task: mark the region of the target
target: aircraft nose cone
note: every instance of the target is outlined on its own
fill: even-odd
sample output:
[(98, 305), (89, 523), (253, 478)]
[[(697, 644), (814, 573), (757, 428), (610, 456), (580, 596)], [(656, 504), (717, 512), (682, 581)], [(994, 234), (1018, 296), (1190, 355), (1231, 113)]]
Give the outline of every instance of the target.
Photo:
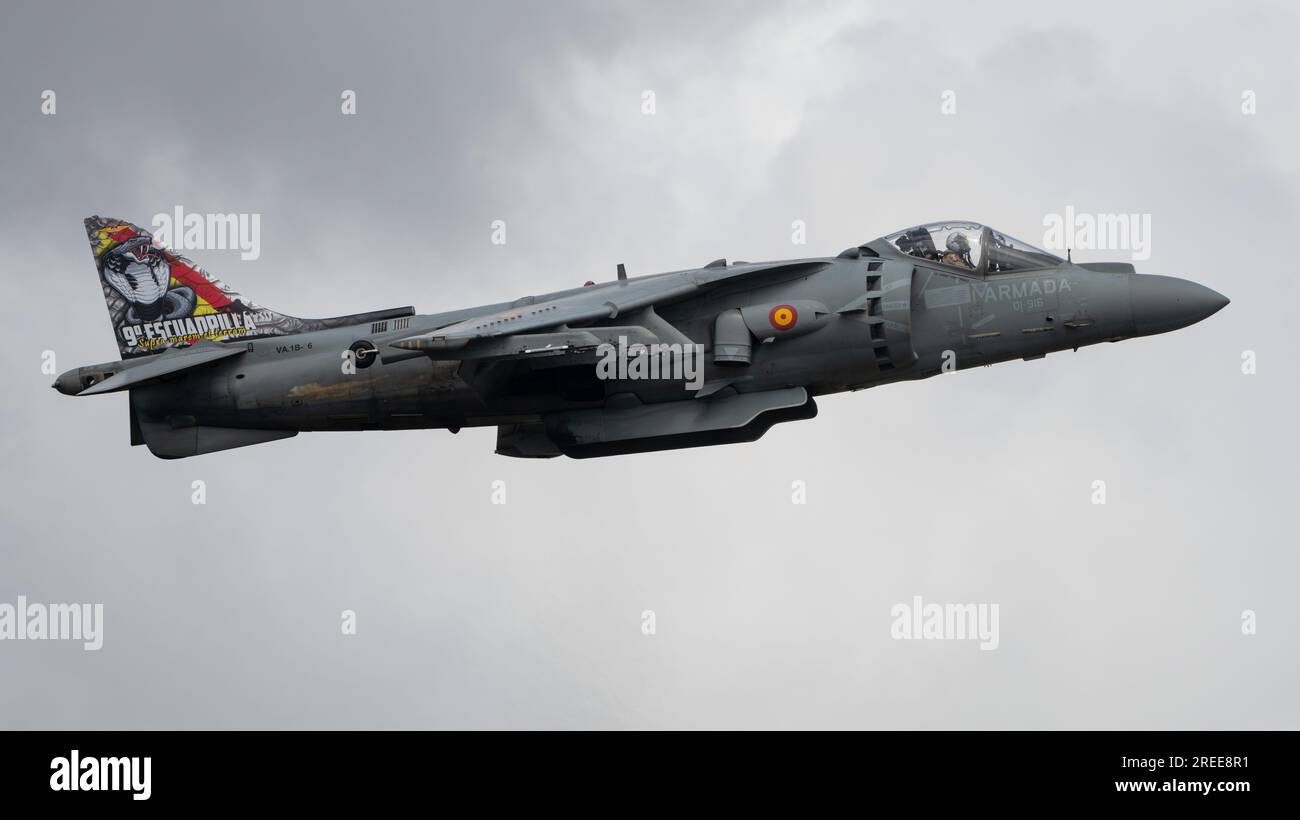
[(1188, 280), (1158, 275), (1136, 274), (1130, 280), (1132, 309), (1136, 333), (1140, 335), (1163, 333), (1188, 326), (1208, 317), (1229, 304), (1229, 299), (1216, 291)]

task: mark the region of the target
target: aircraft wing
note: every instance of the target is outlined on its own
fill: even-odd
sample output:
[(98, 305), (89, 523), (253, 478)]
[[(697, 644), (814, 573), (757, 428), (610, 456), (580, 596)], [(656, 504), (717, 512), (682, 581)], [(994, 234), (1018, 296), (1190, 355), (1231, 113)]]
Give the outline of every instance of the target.
[(452, 350), (464, 347), (474, 340), (538, 332), (562, 326), (581, 326), (595, 321), (611, 319), (647, 307), (672, 303), (727, 281), (766, 274), (810, 272), (826, 265), (828, 260), (813, 259), (768, 263), (736, 263), (729, 266), (722, 260), (702, 268), (631, 280), (622, 280), (589, 287), (547, 300), (521, 305), (494, 313), (478, 316), (428, 332), (403, 338), (390, 343), (393, 347), (423, 351)]

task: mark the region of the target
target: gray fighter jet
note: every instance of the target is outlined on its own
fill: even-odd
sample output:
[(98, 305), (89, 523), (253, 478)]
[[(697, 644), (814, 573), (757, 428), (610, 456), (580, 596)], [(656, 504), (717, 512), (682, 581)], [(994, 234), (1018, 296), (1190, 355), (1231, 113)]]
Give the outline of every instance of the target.
[(130, 441), (163, 458), (180, 458), (291, 437), (302, 431), (497, 427), (496, 453), (518, 457), (590, 457), (758, 440), (775, 423), (815, 417), (817, 396), (1120, 340), (1170, 331), (1201, 321), (1229, 303), (1223, 295), (1184, 279), (1136, 273), (1130, 263), (1072, 263), (981, 224), (961, 220), (921, 225), (850, 248), (834, 257), (756, 263), (716, 260), (703, 267), (633, 278), (622, 270), (610, 281), (446, 313), (418, 315), (409, 307), (324, 319), (301, 319), (257, 306), (129, 222), (92, 216), (85, 222), (122, 359), (62, 373), (53, 386), (69, 396), (129, 391)]

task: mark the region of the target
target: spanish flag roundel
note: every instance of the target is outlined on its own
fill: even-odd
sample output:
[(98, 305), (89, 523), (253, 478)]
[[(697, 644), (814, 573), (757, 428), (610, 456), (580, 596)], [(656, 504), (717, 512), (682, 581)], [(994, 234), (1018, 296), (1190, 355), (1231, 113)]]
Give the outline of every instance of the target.
[(781, 330), (788, 330), (792, 328), (797, 324), (798, 318), (798, 314), (797, 310), (794, 306), (787, 304), (782, 304), (774, 307), (769, 313), (769, 322), (774, 329)]

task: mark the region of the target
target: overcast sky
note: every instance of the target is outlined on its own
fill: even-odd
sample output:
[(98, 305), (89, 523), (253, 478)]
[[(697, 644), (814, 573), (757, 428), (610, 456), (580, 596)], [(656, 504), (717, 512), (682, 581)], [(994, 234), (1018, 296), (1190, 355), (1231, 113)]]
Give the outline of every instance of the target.
[[(1300, 220), (1299, 10), (1291, 3), (980, 4), (758, 3), (128, 3), (8, 3), (0, 36), (0, 267), (6, 347), (0, 499), (0, 602), (102, 602), (105, 645), (96, 653), (69, 642), (0, 641), (0, 728), (560, 727), (1137, 728), (1300, 728), (1296, 530), (1296, 227)], [(126, 396), (72, 399), (50, 390), (41, 353), (54, 350), (59, 370), (118, 358), (80, 219), (95, 213), (147, 224), (179, 205), (187, 211), (261, 214), (261, 258), (204, 250), (188, 254), (258, 303), (298, 316), (324, 316), (410, 304), (433, 313), (611, 278), (619, 261), (634, 275), (697, 266), (720, 256), (753, 260), (830, 254), (914, 223), (962, 216), (1040, 243), (1045, 215), (1065, 212), (1150, 214), (1153, 252), (1139, 270), (1194, 279), (1233, 299), (1220, 315), (1176, 333), (823, 399), (818, 419), (780, 426), (756, 444), (593, 460), (522, 461), (493, 456), (494, 430), (326, 433), (169, 463), (129, 444)], [(999, 604), (1001, 645), (890, 639), (890, 608), (917, 595), (929, 602)], [(1128, 251), (1079, 251), (1075, 261), (1128, 260)], [(342, 611), (357, 612), (357, 635), (341, 635)], [(807, 505), (791, 504), (792, 481), (807, 482)], [(343, 90), (356, 91), (357, 115), (341, 115)], [(191, 504), (192, 481), (206, 481), (207, 505)], [(1242, 635), (1243, 610), (1257, 614), (1257, 635)], [(806, 222), (807, 245), (791, 244), (793, 221)], [(496, 219), (507, 222), (507, 245), (491, 244)], [(1107, 504), (1092, 505), (1093, 481), (1106, 481)], [(1257, 353), (1258, 374), (1240, 372), (1245, 350)], [(495, 480), (506, 482), (507, 504), (490, 503)], [(642, 611), (655, 611), (656, 635), (642, 634)], [(45, 89), (56, 92), (56, 114), (40, 113)]]

